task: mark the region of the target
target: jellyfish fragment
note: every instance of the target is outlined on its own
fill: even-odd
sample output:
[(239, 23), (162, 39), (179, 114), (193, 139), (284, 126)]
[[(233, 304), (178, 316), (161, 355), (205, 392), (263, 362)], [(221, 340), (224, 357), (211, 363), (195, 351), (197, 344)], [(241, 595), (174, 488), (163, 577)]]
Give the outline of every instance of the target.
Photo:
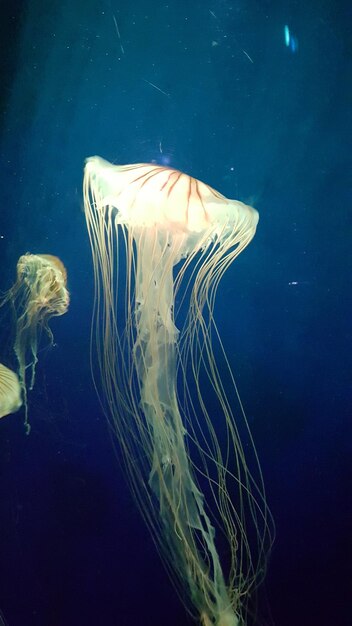
[(15, 372), (0, 363), (0, 418), (4, 417), (19, 410), (22, 405), (21, 392), (21, 388), (18, 377)]
[[(143, 164), (115, 166), (98, 157), (91, 157), (86, 162), (83, 188), (85, 212), (92, 252), (96, 288), (92, 336), (97, 356), (92, 358), (94, 380), (106, 413), (120, 443), (127, 477), (136, 500), (171, 577), (189, 612), (205, 626), (236, 626), (245, 620), (247, 601), (265, 571), (266, 556), (272, 540), (272, 528), (258, 459), (230, 367), (214, 319), (214, 306), (219, 282), (228, 267), (254, 236), (258, 220), (256, 210), (240, 202), (228, 199), (204, 183), (178, 171), (156, 165)], [(246, 438), (254, 468), (247, 467), (242, 436)], [(205, 405), (204, 389), (212, 395), (212, 409)], [(216, 363), (214, 349), (222, 358), (221, 373)], [(231, 389), (231, 399), (225, 391), (225, 378)], [(234, 415), (233, 402), (237, 401), (238, 414)]]

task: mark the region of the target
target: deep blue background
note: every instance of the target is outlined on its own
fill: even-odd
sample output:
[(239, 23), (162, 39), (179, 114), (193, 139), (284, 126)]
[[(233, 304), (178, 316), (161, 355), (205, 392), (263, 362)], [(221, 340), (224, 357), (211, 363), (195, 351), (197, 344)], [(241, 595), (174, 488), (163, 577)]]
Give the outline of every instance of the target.
[[(52, 322), (57, 347), (40, 353), (36, 386), (29, 399), (30, 437), (24, 436), (21, 412), (0, 422), (0, 607), (9, 626), (185, 626), (190, 623), (172, 588), (125, 485), (91, 381), (89, 363), (89, 333), (93, 294), (91, 257), (82, 208), (81, 182), (84, 159), (95, 153), (117, 163), (164, 161), (209, 183), (224, 194), (254, 204), (261, 214), (255, 241), (227, 272), (218, 293), (216, 315), (258, 448), (277, 531), (265, 588), (261, 591), (262, 623), (278, 626), (344, 626), (350, 624), (351, 582), (351, 264), (351, 166), (349, 137), (351, 132), (351, 10), (348, 2), (288, 0), (148, 0), (36, 0), (11, 2), (0, 2), (1, 87), (0, 202), (0, 290), (8, 289), (14, 280), (17, 258), (25, 252), (58, 254), (68, 269), (71, 304), (69, 314)], [(1, 360), (11, 363), (8, 318), (0, 317)], [(285, 46), (285, 24), (299, 43), (296, 52)]]

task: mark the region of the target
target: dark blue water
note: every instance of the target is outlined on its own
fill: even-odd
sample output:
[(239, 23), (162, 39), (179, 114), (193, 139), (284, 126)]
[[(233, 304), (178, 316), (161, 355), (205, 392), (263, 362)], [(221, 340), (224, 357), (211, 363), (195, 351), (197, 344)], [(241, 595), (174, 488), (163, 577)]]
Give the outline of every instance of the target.
[[(153, 1), (32, 0), (1, 4), (0, 289), (4, 291), (14, 282), (17, 257), (26, 252), (56, 254), (68, 268), (71, 305), (67, 315), (52, 321), (56, 347), (40, 352), (36, 386), (29, 399), (30, 437), (24, 434), (22, 412), (0, 421), (0, 607), (9, 626), (184, 626), (192, 624), (175, 594), (125, 484), (90, 377), (89, 336), (93, 296), (92, 264), (82, 205), (82, 171), (85, 157), (97, 154), (116, 163), (158, 161), (202, 179), (228, 196), (254, 204), (261, 214), (256, 239), (227, 272), (218, 293), (216, 315), (258, 449), (277, 532), (266, 583), (260, 593), (261, 623), (279, 626), (347, 626), (350, 622), (351, 574), (351, 309), (351, 166), (349, 138), (351, 130), (351, 10), (347, 2), (188, 0)], [(9, 319), (1, 317), (1, 359), (11, 359)]]

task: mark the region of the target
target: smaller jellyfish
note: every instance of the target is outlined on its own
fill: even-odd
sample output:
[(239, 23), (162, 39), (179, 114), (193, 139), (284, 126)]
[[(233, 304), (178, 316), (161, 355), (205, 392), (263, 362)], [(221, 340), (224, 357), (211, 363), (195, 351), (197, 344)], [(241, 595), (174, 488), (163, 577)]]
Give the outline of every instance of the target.
[(16, 412), (22, 406), (21, 389), (20, 383), (17, 374), (4, 365), (0, 363), (0, 418)]
[(19, 258), (17, 265), (17, 281), (1, 300), (0, 305), (10, 302), (14, 310), (16, 321), (16, 335), (14, 349), (18, 364), (18, 376), (23, 396), (23, 401), (25, 408), (25, 426), (28, 434), (30, 427), (28, 421), (27, 390), (32, 390), (35, 382), (35, 370), (38, 359), (38, 345), (43, 329), (48, 336), (50, 345), (53, 345), (53, 334), (49, 327), (50, 317), (63, 315), (67, 311), (69, 304), (69, 293), (67, 289), (67, 272), (61, 260), (54, 255), (26, 253)]

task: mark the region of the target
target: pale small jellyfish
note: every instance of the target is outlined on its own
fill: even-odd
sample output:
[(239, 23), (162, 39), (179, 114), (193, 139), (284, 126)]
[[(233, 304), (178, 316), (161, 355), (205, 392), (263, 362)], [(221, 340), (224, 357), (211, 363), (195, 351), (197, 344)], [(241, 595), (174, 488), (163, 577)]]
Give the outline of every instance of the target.
[(10, 302), (13, 308), (15, 317), (16, 331), (14, 349), (18, 365), (18, 377), (22, 392), (25, 411), (25, 425), (28, 433), (30, 428), (28, 421), (27, 390), (32, 390), (35, 382), (35, 371), (38, 358), (38, 347), (41, 334), (43, 329), (49, 339), (49, 343), (53, 344), (53, 336), (48, 324), (52, 317), (63, 315), (67, 311), (69, 304), (69, 294), (67, 288), (67, 275), (66, 270), (61, 260), (53, 255), (28, 253), (20, 257), (17, 264), (17, 280), (8, 292), (1, 298), (0, 305)]
[[(92, 365), (94, 379), (102, 404), (119, 441), (126, 472), (132, 491), (170, 575), (188, 611), (205, 626), (235, 626), (245, 623), (249, 598), (265, 573), (266, 559), (272, 541), (273, 525), (266, 501), (260, 466), (231, 370), (213, 316), (217, 288), (224, 272), (254, 236), (258, 220), (258, 211), (240, 202), (228, 199), (204, 183), (178, 171), (153, 164), (113, 165), (97, 156), (86, 161), (84, 180), (84, 205), (93, 258), (95, 290), (92, 336)], [(208, 410), (204, 400), (204, 383), (212, 398), (212, 408)], [(249, 470), (244, 453), (243, 435), (252, 465)], [(220, 371), (215, 361), (214, 345), (223, 362)], [(238, 402), (238, 415), (233, 413), (232, 398)], [(231, 402), (225, 390), (225, 382), (231, 386)], [(222, 567), (219, 554), (225, 557)]]

